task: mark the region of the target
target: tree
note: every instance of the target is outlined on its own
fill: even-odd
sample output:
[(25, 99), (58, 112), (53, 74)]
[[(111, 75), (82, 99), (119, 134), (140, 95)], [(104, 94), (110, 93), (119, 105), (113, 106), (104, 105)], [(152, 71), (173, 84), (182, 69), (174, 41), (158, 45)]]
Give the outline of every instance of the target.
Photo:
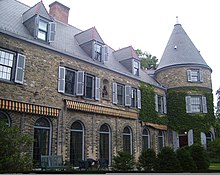
[(176, 152), (177, 156), (177, 158), (179, 161), (183, 171), (187, 172), (190, 171), (195, 171), (197, 168), (195, 163), (189, 151), (189, 147), (181, 147), (183, 148), (179, 148)]
[(113, 162), (112, 166), (113, 170), (120, 171), (128, 171), (133, 169), (134, 167), (135, 162), (134, 161), (134, 157), (130, 154), (126, 152), (118, 152), (118, 155), (113, 158)]
[(141, 49), (137, 49), (136, 52), (139, 57), (141, 60), (141, 68), (144, 69), (156, 69), (157, 64), (158, 60), (156, 57), (157, 56), (153, 56), (147, 52), (142, 52), (142, 50)]
[(0, 172), (20, 172), (31, 171), (32, 169), (32, 162), (31, 157), (28, 151), (31, 148), (32, 140), (29, 135), (27, 135), (23, 134), (16, 126), (9, 127), (4, 121), (0, 120)]
[(157, 157), (157, 164), (155, 170), (161, 172), (178, 172), (182, 170), (180, 164), (179, 160), (177, 158), (176, 154), (173, 150), (172, 148), (168, 147), (163, 147), (161, 151), (161, 153), (160, 151)]
[(145, 169), (143, 170), (149, 172), (154, 170), (156, 161), (156, 154), (154, 150), (152, 149), (147, 149), (143, 151), (139, 158), (139, 160), (138, 165), (140, 169)]

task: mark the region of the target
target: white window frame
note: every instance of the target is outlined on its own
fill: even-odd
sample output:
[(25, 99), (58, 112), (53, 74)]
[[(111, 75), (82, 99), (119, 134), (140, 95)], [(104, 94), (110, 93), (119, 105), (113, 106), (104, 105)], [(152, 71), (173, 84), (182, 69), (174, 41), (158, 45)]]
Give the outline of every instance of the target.
[(195, 83), (199, 82), (203, 82), (203, 73), (202, 69), (188, 69), (187, 72), (187, 78), (188, 82), (192, 82)]

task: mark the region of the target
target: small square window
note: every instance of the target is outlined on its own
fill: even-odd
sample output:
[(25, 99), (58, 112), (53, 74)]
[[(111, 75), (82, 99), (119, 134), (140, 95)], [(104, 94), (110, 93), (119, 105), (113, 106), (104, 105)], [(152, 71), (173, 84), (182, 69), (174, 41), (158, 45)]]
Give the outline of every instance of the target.
[(203, 81), (202, 70), (198, 69), (190, 69), (192, 70), (187, 70), (187, 75), (189, 83), (190, 82), (202, 82)]

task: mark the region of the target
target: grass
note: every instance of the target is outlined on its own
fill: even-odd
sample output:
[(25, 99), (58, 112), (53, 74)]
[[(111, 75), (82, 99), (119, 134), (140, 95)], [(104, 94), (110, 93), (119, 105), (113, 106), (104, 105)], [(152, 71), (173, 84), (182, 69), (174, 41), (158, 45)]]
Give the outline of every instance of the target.
[(220, 172), (220, 163), (211, 163), (209, 167), (209, 170), (219, 170)]

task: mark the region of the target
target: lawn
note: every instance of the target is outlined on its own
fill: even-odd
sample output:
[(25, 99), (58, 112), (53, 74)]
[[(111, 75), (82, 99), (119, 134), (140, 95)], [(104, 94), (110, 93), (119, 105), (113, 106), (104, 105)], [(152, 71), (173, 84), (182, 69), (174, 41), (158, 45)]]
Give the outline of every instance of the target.
[(209, 170), (219, 170), (220, 172), (220, 163), (211, 163), (209, 167)]

